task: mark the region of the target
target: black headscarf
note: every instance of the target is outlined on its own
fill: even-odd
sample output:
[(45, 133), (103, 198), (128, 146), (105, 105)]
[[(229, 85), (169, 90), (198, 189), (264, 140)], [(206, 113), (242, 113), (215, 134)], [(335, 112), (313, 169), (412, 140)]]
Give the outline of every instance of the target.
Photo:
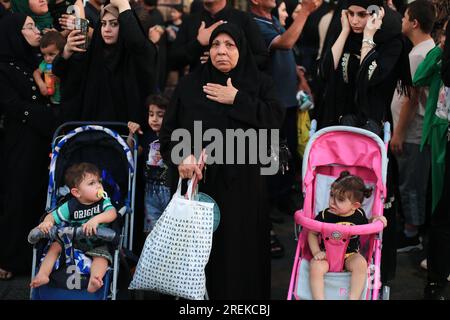
[(276, 0), (276, 7), (272, 9), (271, 14), (271, 15), (276, 17), (279, 21), (279, 11), (278, 11), (281, 4), (282, 2), (283, 4), (284, 0)]
[(214, 67), (210, 58), (202, 70), (202, 77), (203, 83), (210, 82), (226, 85), (227, 79), (231, 77), (232, 83), (238, 90), (242, 90), (250, 94), (256, 94), (257, 92), (260, 72), (258, 70), (256, 63), (250, 50), (246, 39), (240, 28), (233, 24), (229, 23), (225, 23), (216, 28), (211, 35), (209, 44), (209, 48), (211, 48), (213, 41), (220, 33), (225, 33), (231, 37), (235, 42), (239, 52), (239, 59), (236, 67), (227, 74), (220, 71)]
[(32, 70), (36, 69), (38, 62), (33, 48), (26, 40), (21, 31), (27, 17), (25, 14), (19, 13), (11, 13), (3, 16), (0, 21), (0, 62), (16, 62)]
[[(133, 121), (144, 125), (144, 101), (146, 96), (151, 93), (154, 85), (153, 81), (155, 70), (152, 69), (153, 64), (149, 60), (148, 67), (137, 70), (137, 65), (134, 60), (147, 57), (136, 57), (127, 49), (120, 28), (118, 39), (116, 43), (112, 45), (106, 45), (101, 35), (101, 24), (98, 24), (94, 31), (92, 39), (87, 55), (87, 65), (82, 101), (81, 120), (94, 121)], [(138, 21), (141, 32), (146, 36)], [(134, 16), (138, 22), (136, 15)]]
[[(375, 33), (374, 38), (374, 42), (378, 45), (382, 44), (387, 42), (393, 38), (400, 35), (402, 31), (401, 21), (393, 10), (388, 9), (385, 6), (385, 15), (382, 22), (381, 28)], [(354, 53), (359, 55), (362, 43), (363, 37), (363, 33), (356, 33), (351, 30), (351, 31), (346, 43), (345, 49), (347, 52)], [(372, 5), (382, 6), (382, 1), (378, 0), (347, 0), (347, 8), (353, 5), (359, 6), (364, 8), (368, 8), (371, 4)]]
[(381, 7), (383, 4), (383, 0), (349, 0), (347, 1), (348, 7), (354, 5), (359, 6), (364, 8), (368, 8), (371, 5), (376, 5)]

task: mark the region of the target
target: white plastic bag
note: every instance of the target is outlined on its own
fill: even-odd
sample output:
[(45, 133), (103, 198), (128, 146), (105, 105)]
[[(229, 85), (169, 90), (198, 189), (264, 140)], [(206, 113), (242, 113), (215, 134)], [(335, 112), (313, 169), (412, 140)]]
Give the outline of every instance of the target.
[(181, 196), (181, 180), (180, 178), (177, 190), (167, 207), (157, 222), (154, 228), (147, 238), (129, 289), (136, 289), (149, 290), (193, 300), (203, 300), (206, 292), (206, 281), (204, 269), (209, 259), (212, 245), (213, 223), (213, 208), (214, 204), (192, 200), (192, 194), (193, 180), (189, 181), (187, 199)]

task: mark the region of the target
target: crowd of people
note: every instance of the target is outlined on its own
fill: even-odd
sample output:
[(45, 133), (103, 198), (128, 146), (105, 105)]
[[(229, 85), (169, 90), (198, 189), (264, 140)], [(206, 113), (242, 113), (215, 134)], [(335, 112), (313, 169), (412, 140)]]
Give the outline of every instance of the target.
[[(213, 236), (213, 246), (206, 270), (208, 293), (211, 299), (270, 299), (270, 259), (283, 256), (283, 245), (278, 239), (272, 224), (278, 221), (281, 212), (291, 215), (301, 205), (292, 199), (300, 197), (302, 150), (301, 130), (314, 118), (320, 128), (335, 125), (360, 127), (382, 136), (384, 122), (392, 123), (393, 133), (388, 152), (389, 161), (386, 198), (381, 269), (382, 283), (395, 277), (397, 253), (426, 248), (426, 258), (421, 264), (429, 272), (423, 296), (428, 299), (441, 299), (450, 274), (450, 212), (445, 196), (450, 194), (449, 122), (450, 118), (450, 41), (448, 24), (450, 0), (302, 0), (247, 0), (247, 11), (239, 10), (225, 0), (194, 0), (189, 10), (181, 4), (166, 6), (163, 16), (156, 0), (88, 0), (84, 5), (82, 0), (0, 0), (0, 244), (0, 282), (30, 271), (31, 247), (27, 242), (27, 233), (39, 223), (44, 211), (52, 133), (59, 125), (68, 121), (113, 121), (127, 123), (130, 135), (127, 143), (132, 147), (134, 134), (138, 135), (139, 165), (136, 201), (137, 252), (160, 217), (177, 187), (178, 179), (199, 178), (199, 189), (215, 199), (221, 211), (220, 226)], [(233, 164), (208, 164), (203, 171), (198, 168), (194, 151), (178, 164), (171, 158), (175, 145), (171, 138), (175, 129), (185, 129), (195, 136), (195, 121), (202, 121), (202, 130), (217, 129), (226, 137), (225, 130), (280, 129), (280, 135), (280, 169), (276, 175), (262, 176), (259, 171), (264, 164), (240, 164), (235, 153)], [(32, 284), (35, 288), (45, 283), (61, 247), (55, 242), (52, 257)], [(102, 286), (101, 279), (109, 259), (95, 257), (102, 266), (91, 279), (89, 289), (92, 293)], [(318, 249), (317, 234), (310, 240), (316, 252), (319, 278), (323, 277), (324, 253)], [(39, 226), (45, 231), (59, 219), (53, 211)], [(357, 254), (347, 261), (349, 270), (360, 270), (362, 262)], [(90, 25), (85, 33), (76, 27), (85, 18)], [(88, 171), (98, 185), (98, 168)], [(76, 7), (76, 15), (67, 13), (68, 4)], [(50, 73), (54, 87), (48, 87), (47, 77)], [(320, 282), (314, 296), (322, 297)], [(97, 202), (92, 198), (82, 200), (90, 205)], [(75, 195), (80, 182), (71, 184)], [(362, 203), (364, 193), (353, 198)], [(352, 206), (344, 214), (358, 210)]]

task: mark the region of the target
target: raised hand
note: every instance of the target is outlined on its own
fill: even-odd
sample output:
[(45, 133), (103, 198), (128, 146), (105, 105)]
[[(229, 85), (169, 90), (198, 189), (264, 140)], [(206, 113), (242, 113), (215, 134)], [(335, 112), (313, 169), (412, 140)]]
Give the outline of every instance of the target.
[(348, 18), (348, 10), (342, 10), (341, 13), (341, 21), (342, 31), (346, 32), (350, 32), (351, 29), (350, 24)]
[(209, 44), (209, 40), (212, 33), (217, 27), (226, 22), (222, 21), (224, 20), (220, 20), (209, 27), (207, 28), (205, 27), (205, 23), (203, 20), (198, 30), (197, 40), (199, 41), (202, 46), (206, 46)]
[(372, 39), (375, 34), (377, 30), (381, 28), (382, 22), (385, 12), (383, 7), (381, 7), (379, 13), (380, 14), (375, 13), (374, 12), (370, 18), (369, 16), (369, 18), (366, 25), (364, 29), (364, 38), (367, 38)]

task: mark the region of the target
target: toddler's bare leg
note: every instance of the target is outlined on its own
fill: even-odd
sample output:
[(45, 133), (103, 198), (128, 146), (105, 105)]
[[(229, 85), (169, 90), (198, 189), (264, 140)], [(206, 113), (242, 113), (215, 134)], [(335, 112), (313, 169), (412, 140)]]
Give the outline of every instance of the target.
[(62, 250), (61, 245), (57, 242), (53, 242), (50, 247), (42, 263), (37, 275), (35, 277), (31, 282), (30, 285), (31, 288), (36, 288), (43, 285), (47, 284), (49, 281), (49, 276), (53, 269), (54, 265), (60, 254)]
[(311, 288), (312, 296), (314, 300), (325, 300), (324, 291), (324, 275), (328, 272), (329, 268), (329, 263), (325, 260), (317, 260), (311, 259), (310, 264), (310, 284)]
[(347, 270), (352, 273), (351, 278), (351, 285), (350, 289), (349, 300), (359, 300), (364, 289), (366, 279), (367, 269), (367, 263), (364, 257), (357, 252), (346, 259), (345, 264)]
[(103, 278), (107, 270), (108, 266), (108, 261), (106, 258), (100, 257), (93, 257), (93, 261), (91, 267), (91, 272), (88, 286), (87, 291), (91, 293), (95, 292), (103, 286)]

